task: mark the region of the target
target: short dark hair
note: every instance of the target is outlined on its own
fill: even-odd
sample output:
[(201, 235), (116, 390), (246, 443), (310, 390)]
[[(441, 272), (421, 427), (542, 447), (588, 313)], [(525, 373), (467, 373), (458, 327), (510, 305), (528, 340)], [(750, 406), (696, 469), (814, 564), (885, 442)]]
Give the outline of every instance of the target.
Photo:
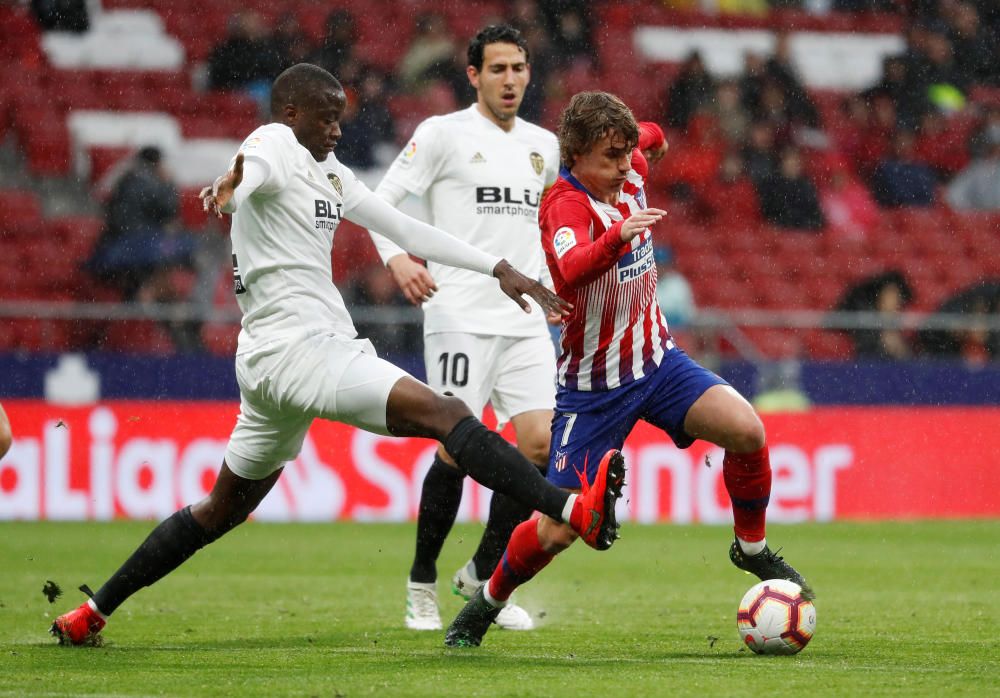
[(271, 114), (273, 118), (280, 115), (285, 105), (289, 104), (302, 105), (311, 103), (315, 98), (315, 94), (322, 89), (328, 89), (337, 92), (344, 92), (343, 88), (340, 82), (330, 73), (321, 67), (307, 63), (299, 63), (283, 71), (274, 81), (271, 92), (270, 103)]
[(509, 43), (515, 45), (524, 52), (526, 63), (530, 57), (527, 43), (520, 31), (512, 26), (503, 24), (485, 26), (470, 42), (467, 52), (468, 65), (472, 66), (481, 71), (483, 67), (485, 47), (489, 44), (496, 43)]
[(624, 139), (629, 150), (637, 146), (639, 138), (639, 129), (633, 114), (620, 98), (607, 92), (594, 92), (576, 93), (561, 113), (557, 132), (560, 148), (560, 158), (563, 165), (571, 169), (577, 157), (589, 151), (593, 146), (610, 132), (618, 133)]

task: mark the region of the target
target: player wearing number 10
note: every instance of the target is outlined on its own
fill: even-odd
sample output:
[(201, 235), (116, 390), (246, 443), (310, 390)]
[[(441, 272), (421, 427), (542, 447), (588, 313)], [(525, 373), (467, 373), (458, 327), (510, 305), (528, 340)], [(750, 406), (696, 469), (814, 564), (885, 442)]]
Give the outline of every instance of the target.
[[(538, 207), (544, 192), (558, 176), (558, 146), (555, 134), (516, 117), (530, 77), (528, 50), (520, 33), (510, 26), (497, 25), (484, 28), (469, 44), (467, 75), (477, 94), (476, 103), (461, 111), (428, 119), (420, 125), (375, 192), (395, 206), (409, 194), (426, 199), (434, 225), (484, 251), (503, 256), (529, 276), (548, 281), (537, 225)], [(429, 262), (427, 269), (411, 260), (403, 249), (373, 234), (380, 255), (409, 299), (424, 306), (425, 361), (429, 386), (459, 397), (478, 415), (490, 400), (500, 423), (511, 421), (519, 450), (542, 470), (547, 462), (555, 383), (555, 357), (544, 314), (538, 307), (530, 316), (510, 309), (491, 283), (463, 270)], [(416, 550), (407, 585), (407, 628), (422, 630), (441, 629), (436, 593), (437, 557), (457, 515), (463, 491), (463, 475), (441, 447), (425, 477), (419, 510)], [(503, 495), (494, 494), (485, 532), (474, 556), (453, 578), (453, 590), (467, 597), (474, 593), (495, 567), (514, 527), (530, 515), (531, 510)], [(497, 624), (508, 629), (530, 629), (533, 624), (529, 614), (510, 604), (498, 615)]]

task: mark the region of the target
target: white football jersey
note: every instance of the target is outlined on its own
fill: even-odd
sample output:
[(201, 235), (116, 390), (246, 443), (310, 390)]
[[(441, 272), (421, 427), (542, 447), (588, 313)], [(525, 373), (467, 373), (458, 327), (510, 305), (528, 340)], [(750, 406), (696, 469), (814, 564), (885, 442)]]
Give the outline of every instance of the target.
[[(538, 209), (543, 192), (557, 180), (559, 164), (559, 148), (555, 134), (517, 117), (513, 130), (506, 132), (481, 114), (475, 104), (466, 109), (446, 115), (432, 117), (421, 123), (386, 175), (384, 179), (425, 200), (433, 225), (487, 253), (505, 258), (529, 278), (546, 278), (538, 226)], [(440, 289), (425, 305), (424, 334), (454, 331), (506, 336), (531, 336), (547, 333), (544, 312), (531, 300), (532, 314), (526, 314), (499, 290), (496, 280), (470, 271), (428, 262), (428, 269)], [(386, 252), (380, 241), (380, 253)]]
[(257, 161), (266, 167), (266, 180), (239, 205), (233, 215), (231, 231), (236, 299), (243, 314), (238, 353), (248, 352), (275, 341), (313, 330), (325, 330), (346, 338), (356, 337), (357, 333), (340, 293), (332, 281), (331, 250), (335, 231), (342, 217), (371, 192), (331, 154), (322, 165), (296, 139), (291, 129), (284, 124), (272, 123), (257, 128), (243, 143), (240, 150), (248, 162)]

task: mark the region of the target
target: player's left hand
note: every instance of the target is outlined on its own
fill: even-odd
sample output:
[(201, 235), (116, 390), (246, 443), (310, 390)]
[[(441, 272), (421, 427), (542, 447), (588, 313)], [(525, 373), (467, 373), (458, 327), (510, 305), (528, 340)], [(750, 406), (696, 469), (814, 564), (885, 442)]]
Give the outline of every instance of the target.
[(573, 306), (535, 280), (529, 278), (517, 270), (506, 260), (502, 260), (493, 268), (493, 275), (500, 283), (501, 290), (512, 299), (527, 313), (531, 313), (531, 306), (522, 296), (527, 295), (538, 303), (544, 312), (548, 314), (557, 314), (560, 318), (568, 314)]
[(231, 199), (236, 189), (242, 181), (244, 158), (243, 153), (238, 153), (232, 168), (225, 174), (216, 179), (212, 187), (206, 187), (202, 189), (199, 195), (202, 201), (204, 210), (221, 218), (223, 208)]
[(650, 166), (654, 165), (664, 157), (668, 149), (668, 144), (665, 139), (657, 148), (648, 148), (642, 151), (643, 155)]

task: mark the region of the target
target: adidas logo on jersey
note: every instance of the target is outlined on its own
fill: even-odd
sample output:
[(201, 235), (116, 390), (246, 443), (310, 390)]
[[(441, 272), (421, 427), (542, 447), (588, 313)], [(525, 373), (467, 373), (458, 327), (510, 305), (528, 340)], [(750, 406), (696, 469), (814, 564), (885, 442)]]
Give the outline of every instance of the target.
[(470, 164), (478, 164), (485, 163), (486, 159), (478, 150), (470, 160)]

